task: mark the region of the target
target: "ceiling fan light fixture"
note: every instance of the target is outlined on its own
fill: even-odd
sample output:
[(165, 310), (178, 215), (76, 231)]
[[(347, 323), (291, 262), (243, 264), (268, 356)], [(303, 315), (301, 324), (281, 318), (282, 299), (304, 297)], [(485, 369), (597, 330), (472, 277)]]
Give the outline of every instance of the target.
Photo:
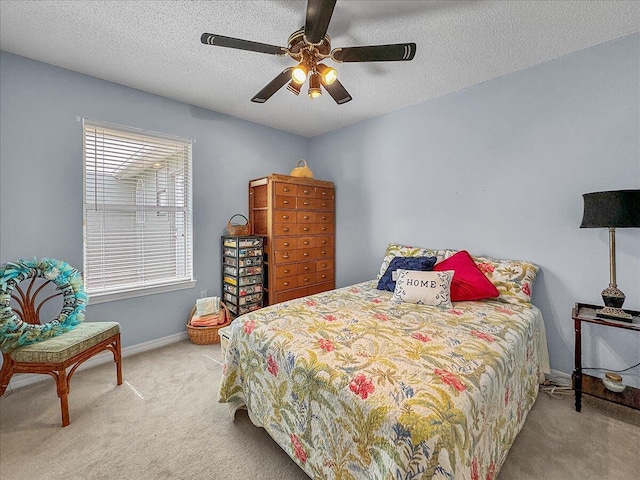
[(297, 96), (299, 95), (301, 88), (302, 84), (300, 83), (296, 83), (294, 79), (288, 84), (287, 89), (288, 91)]
[(334, 83), (337, 79), (337, 71), (333, 68), (324, 64), (318, 64), (317, 69), (318, 73), (322, 76), (322, 83), (325, 85), (330, 85)]
[(314, 72), (310, 77), (309, 82), (309, 89), (308, 94), (310, 99), (316, 98), (322, 95), (320, 84), (321, 84), (321, 76), (318, 72)]
[(416, 51), (416, 43), (403, 43), (331, 48), (331, 40), (327, 32), (337, 0), (308, 0), (304, 25), (289, 36), (286, 47), (273, 45), (210, 33), (203, 33), (200, 39), (202, 44), (273, 55), (290, 57), (298, 65), (287, 67), (256, 94), (250, 101), (262, 104), (289, 82), (288, 90), (295, 95), (299, 95), (302, 86), (309, 78), (309, 87), (308, 94), (311, 99), (321, 96), (324, 88), (339, 106), (353, 99), (338, 79), (336, 69), (320, 62), (329, 59), (336, 63), (351, 62), (382, 62), (409, 61), (414, 58)]
[(304, 83), (307, 77), (308, 71), (308, 67), (304, 63), (300, 63), (293, 69), (292, 74), (292, 80), (296, 83), (300, 84)]

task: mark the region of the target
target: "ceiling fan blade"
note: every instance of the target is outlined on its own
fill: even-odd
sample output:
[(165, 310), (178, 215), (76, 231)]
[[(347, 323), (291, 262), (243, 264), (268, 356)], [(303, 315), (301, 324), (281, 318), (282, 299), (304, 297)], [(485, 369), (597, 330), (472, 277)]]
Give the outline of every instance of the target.
[(208, 33), (203, 33), (201, 36), (201, 43), (208, 45), (212, 45), (262, 53), (277, 55), (286, 55), (286, 48), (257, 42), (256, 42)]
[(306, 19), (304, 31), (305, 38), (309, 43), (318, 44), (323, 40), (326, 34), (336, 2), (336, 0), (308, 0), (307, 4)]
[(367, 46), (336, 48), (331, 52), (331, 56), (335, 61), (342, 62), (365, 62), (388, 61), (408, 61), (414, 58), (416, 51), (416, 43), (405, 43), (403, 44), (396, 44)]
[(329, 84), (323, 84), (324, 87), (338, 105), (340, 105), (348, 102), (353, 99), (343, 86), (337, 79), (333, 83)]
[(291, 72), (294, 67), (290, 67), (285, 69), (251, 99), (252, 102), (257, 103), (264, 103), (274, 94), (287, 83), (291, 80)]

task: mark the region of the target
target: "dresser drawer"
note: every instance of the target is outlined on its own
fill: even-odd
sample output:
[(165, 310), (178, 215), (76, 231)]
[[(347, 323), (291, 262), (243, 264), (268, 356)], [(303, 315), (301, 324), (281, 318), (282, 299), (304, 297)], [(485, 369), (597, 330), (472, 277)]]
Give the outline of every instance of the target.
[(312, 248), (318, 246), (317, 241), (318, 237), (306, 236), (304, 237), (298, 237), (297, 240), (297, 249)]
[(333, 270), (334, 263), (333, 259), (323, 259), (321, 260), (317, 260), (316, 263), (316, 272), (321, 272), (327, 270)]
[(317, 248), (304, 248), (306, 249), (301, 249), (297, 250), (297, 258), (299, 261), (314, 260), (317, 258)]
[(314, 273), (304, 273), (306, 274), (298, 275), (297, 278), (297, 286), (302, 287), (312, 285), (316, 283), (316, 274)]
[(317, 233), (317, 224), (311, 223), (307, 223), (309, 224), (297, 224), (295, 230), (298, 235), (313, 235)]
[(298, 239), (296, 238), (276, 238), (274, 243), (276, 251), (283, 250), (287, 250), (292, 249), (297, 247), (297, 243)]
[(304, 197), (315, 198), (316, 194), (315, 189), (316, 191), (315, 187), (311, 186), (303, 185), (300, 185), (296, 186), (296, 195), (299, 197)]
[[(295, 223), (296, 221), (297, 212), (294, 210), (276, 210), (273, 215), (274, 219), (274, 223), (278, 224), (279, 223)], [(322, 215), (327, 215), (326, 213)]]
[(334, 279), (334, 271), (332, 270), (326, 270), (328, 271), (324, 271), (316, 273), (316, 281), (319, 282), (324, 282), (333, 281)]
[(323, 199), (333, 199), (334, 197), (334, 190), (333, 188), (325, 187), (316, 187), (316, 198)]
[(297, 197), (293, 196), (275, 195), (275, 208), (280, 209), (287, 209), (296, 208), (296, 198)]
[(317, 227), (316, 233), (321, 234), (327, 234), (334, 233), (335, 229), (335, 225), (333, 224), (318, 224), (318, 229)]
[(283, 223), (281, 224), (274, 224), (273, 229), (274, 235), (278, 236), (283, 235), (295, 235), (297, 232), (296, 223)]
[(274, 182), (274, 191), (275, 195), (295, 196), (298, 186), (285, 183), (278, 182)]
[(332, 280), (331, 282), (325, 282), (321, 283), (311, 286), (307, 289), (307, 295), (311, 295), (331, 290), (335, 288), (335, 284)]
[(274, 253), (274, 262), (277, 264), (288, 263), (297, 261), (298, 257), (298, 250), (294, 249), (288, 250), (276, 250)]
[(305, 262), (296, 264), (297, 266), (297, 274), (299, 275), (303, 275), (308, 273), (312, 273), (316, 272), (316, 261), (308, 261), (310, 262)]
[(300, 210), (304, 210), (315, 209), (317, 204), (317, 199), (313, 198), (299, 197), (297, 197), (296, 204), (296, 208)]
[(315, 241), (315, 245), (313, 246), (322, 247), (333, 247), (334, 245), (334, 237), (331, 235), (324, 235), (322, 236), (314, 237)]
[(276, 279), (275, 283), (276, 287), (276, 290), (284, 290), (298, 287), (298, 276), (293, 276), (277, 279)]
[(334, 214), (329, 212), (319, 212), (315, 214), (316, 221), (319, 223), (329, 223), (333, 224), (334, 222)]
[(335, 205), (334, 199), (323, 198), (321, 199), (317, 199), (316, 202), (316, 210), (330, 211), (334, 211), (335, 209), (334, 205)]
[(298, 288), (281, 292), (277, 292), (274, 297), (275, 297), (274, 303), (279, 303), (306, 296), (308, 293), (309, 288), (303, 287), (305, 288)]
[(298, 272), (297, 264), (288, 264), (284, 265), (279, 265), (275, 267), (276, 275), (275, 277), (279, 279), (296, 275), (300, 272)]
[[(299, 223), (316, 223), (316, 212), (306, 211), (297, 211), (296, 214), (296, 222)], [(326, 213), (322, 215), (327, 215)]]
[(314, 249), (315, 251), (315, 258), (320, 259), (327, 258), (334, 258), (334, 247), (318, 247)]

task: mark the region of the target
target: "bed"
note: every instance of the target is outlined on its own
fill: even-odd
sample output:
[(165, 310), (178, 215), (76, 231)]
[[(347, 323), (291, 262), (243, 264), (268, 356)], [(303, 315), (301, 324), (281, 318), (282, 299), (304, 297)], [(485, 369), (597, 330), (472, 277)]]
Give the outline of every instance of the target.
[[(510, 264), (507, 269), (494, 261), (492, 273), (500, 298), (453, 302), (447, 307), (393, 300), (397, 293), (378, 289), (378, 279), (263, 308), (240, 317), (231, 324), (218, 400), (229, 405), (232, 412), (245, 406), (253, 423), (266, 431), (312, 479), (494, 479), (537, 396), (540, 374), (549, 370), (544, 325), (540, 311), (528, 301), (503, 301), (514, 295), (513, 282), (530, 295), (532, 276)], [(381, 268), (381, 277), (396, 254), (415, 257), (420, 253), (436, 256), (440, 261), (454, 255), (456, 251), (411, 250), (393, 249), (391, 244)], [(511, 278), (501, 286), (498, 276)]]

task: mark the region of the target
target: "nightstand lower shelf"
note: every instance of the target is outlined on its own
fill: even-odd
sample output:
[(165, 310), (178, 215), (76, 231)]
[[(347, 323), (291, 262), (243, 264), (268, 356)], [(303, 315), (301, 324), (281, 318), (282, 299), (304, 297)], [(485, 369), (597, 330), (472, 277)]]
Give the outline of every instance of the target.
[(626, 322), (600, 318), (596, 315), (601, 307), (587, 304), (576, 303), (572, 311), (572, 317), (574, 321), (575, 339), (575, 366), (572, 378), (572, 382), (575, 393), (575, 407), (578, 413), (581, 409), (581, 397), (583, 393), (622, 405), (640, 410), (640, 389), (628, 386), (623, 392), (617, 393), (607, 390), (601, 379), (583, 373), (582, 364), (582, 342), (581, 337), (582, 323), (594, 324), (609, 327), (640, 332), (640, 312), (632, 310), (624, 310), (632, 316), (632, 322)]
[(576, 384), (576, 373), (573, 374), (572, 379), (573, 388), (576, 390), (576, 395), (582, 394), (586, 394), (640, 410), (640, 389), (629, 386), (627, 386), (623, 392), (619, 393), (612, 392), (606, 389), (601, 379), (590, 375), (582, 374), (582, 384), (579, 390)]

